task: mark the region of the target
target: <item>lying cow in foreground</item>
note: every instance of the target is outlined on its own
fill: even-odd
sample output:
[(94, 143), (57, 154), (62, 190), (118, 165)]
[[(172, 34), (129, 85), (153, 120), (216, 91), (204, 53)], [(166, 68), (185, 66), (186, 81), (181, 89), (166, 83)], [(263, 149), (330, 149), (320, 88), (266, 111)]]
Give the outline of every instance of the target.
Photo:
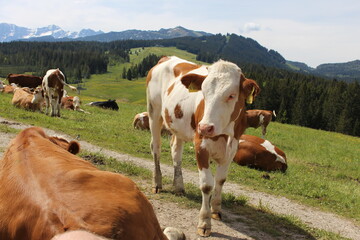
[(281, 150), (268, 141), (255, 136), (247, 135), (241, 135), (239, 142), (239, 147), (237, 152), (234, 158), (234, 162), (242, 166), (248, 166), (253, 168), (262, 170), (267, 171), (272, 171), (279, 170), (285, 172), (287, 168), (287, 162), (285, 153)]
[(12, 104), (17, 107), (32, 111), (39, 111), (41, 112), (44, 101), (44, 97), (43, 90), (40, 88), (36, 88), (34, 92), (32, 92), (27, 88), (17, 88), (14, 90), (14, 94), (12, 100)]
[(85, 105), (95, 106), (107, 109), (116, 110), (116, 112), (119, 108), (117, 102), (116, 104), (116, 100), (110, 100), (110, 99), (106, 101), (101, 101), (91, 102)]
[(92, 164), (74, 155), (79, 151), (80, 145), (75, 141), (68, 142), (64, 139), (47, 136), (41, 128), (32, 127), (22, 131), (11, 142), (0, 163), (0, 239), (13, 240), (49, 240), (56, 235), (69, 231), (82, 230), (104, 237), (117, 240), (129, 239), (133, 240), (156, 239), (164, 240), (168, 239), (163, 233), (150, 203), (133, 181), (123, 175), (99, 170)]
[[(173, 183), (178, 194), (184, 192), (184, 188), (181, 165), (184, 141), (194, 141), (196, 157), (199, 174), (200, 186), (202, 194), (202, 204), (199, 216), (198, 229), (198, 234), (202, 236), (209, 236), (211, 232), (211, 218), (221, 219), (221, 192), (227, 176), (229, 166), (237, 151), (240, 137), (246, 128), (245, 107), (245, 101), (252, 102), (253, 98), (259, 93), (259, 88), (255, 81), (245, 78), (240, 68), (233, 63), (221, 60), (209, 66), (201, 66), (173, 56), (171, 57), (163, 57), (149, 72), (147, 78), (147, 105), (151, 134), (151, 148), (154, 162), (153, 185), (153, 192), (160, 192), (162, 188), (162, 176), (160, 168), (160, 137), (163, 121), (172, 134), (171, 148), (174, 170), (174, 178)], [(210, 166), (210, 157), (217, 165), (215, 180), (212, 174)]]
[(274, 115), (276, 117), (275, 111), (261, 110), (247, 110), (246, 113), (247, 123), (247, 127), (257, 128), (261, 126), (262, 130), (262, 138), (265, 138), (266, 133), (266, 129), (268, 125), (271, 121), (272, 119), (272, 115)]

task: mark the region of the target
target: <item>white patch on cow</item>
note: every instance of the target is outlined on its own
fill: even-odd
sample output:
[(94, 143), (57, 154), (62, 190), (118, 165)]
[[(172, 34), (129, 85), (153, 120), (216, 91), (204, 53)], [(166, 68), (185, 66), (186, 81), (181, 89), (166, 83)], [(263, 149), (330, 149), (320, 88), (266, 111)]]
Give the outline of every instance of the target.
[(271, 144), (268, 140), (265, 140), (261, 145), (267, 150), (276, 156), (276, 160), (274, 161), (278, 161), (282, 163), (286, 164), (286, 162), (284, 158), (278, 154), (277, 153), (275, 150), (275, 146)]
[(264, 115), (260, 114), (259, 117), (259, 125), (262, 125), (264, 121)]
[(199, 179), (200, 187), (206, 186), (210, 186), (212, 189), (214, 186), (214, 177), (213, 179), (212, 173), (210, 168), (206, 169), (207, 168), (201, 168), (203, 169), (199, 170)]

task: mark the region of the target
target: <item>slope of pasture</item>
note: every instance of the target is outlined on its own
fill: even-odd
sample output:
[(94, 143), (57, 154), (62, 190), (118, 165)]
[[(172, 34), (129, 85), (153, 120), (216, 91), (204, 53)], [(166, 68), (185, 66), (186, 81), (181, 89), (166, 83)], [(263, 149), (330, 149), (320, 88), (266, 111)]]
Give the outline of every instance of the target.
[(145, 84), (146, 80), (145, 77), (130, 81), (122, 78), (122, 73), (124, 68), (128, 69), (131, 65), (140, 63), (143, 59), (151, 53), (160, 56), (168, 56), (175, 55), (181, 58), (187, 59), (191, 61), (201, 63), (201, 62), (196, 61), (196, 55), (171, 47), (172, 48), (151, 47), (149, 48), (137, 48), (131, 50), (130, 63), (119, 63), (115, 65), (110, 65), (108, 68), (108, 73), (104, 74), (93, 74), (89, 80), (84, 80), (83, 87), (87, 89), (81, 91), (81, 95), (87, 99), (87, 97), (100, 100), (115, 99), (119, 102), (128, 102), (142, 104), (146, 104)]

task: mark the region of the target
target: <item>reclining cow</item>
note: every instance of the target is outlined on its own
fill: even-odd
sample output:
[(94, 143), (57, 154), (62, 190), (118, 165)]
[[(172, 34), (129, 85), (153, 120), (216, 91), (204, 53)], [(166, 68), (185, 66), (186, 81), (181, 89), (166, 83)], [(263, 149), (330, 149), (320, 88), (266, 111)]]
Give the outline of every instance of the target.
[(99, 101), (91, 102), (85, 105), (95, 106), (106, 109), (109, 109), (118, 111), (119, 107), (118, 108), (118, 104), (117, 104), (115, 99), (113, 100), (110, 99), (106, 101)]
[(267, 171), (274, 171), (279, 170), (285, 172), (287, 168), (287, 161), (285, 153), (280, 149), (267, 140), (255, 136), (247, 135), (241, 135), (239, 142), (239, 147), (237, 152), (234, 158), (234, 162), (242, 166), (246, 166), (257, 169)]
[(68, 110), (72, 110), (86, 113), (90, 113), (80, 108), (80, 106), (81, 102), (79, 97), (77, 96), (63, 96), (61, 100), (61, 107)]
[(42, 111), (42, 107), (44, 102), (44, 95), (43, 90), (39, 87), (34, 90), (34, 92), (31, 92), (29, 88), (17, 88), (14, 90), (14, 94), (12, 100), (12, 104), (17, 107), (32, 111)]
[(247, 110), (246, 113), (247, 123), (247, 127), (257, 128), (261, 126), (262, 130), (262, 138), (265, 138), (266, 133), (266, 129), (268, 125), (271, 121), (272, 119), (272, 115), (274, 115), (276, 117), (275, 111), (261, 110)]
[[(55, 236), (68, 231), (81, 230), (115, 240), (125, 239), (138, 240), (168, 239), (164, 233), (170, 235), (168, 230), (162, 231), (151, 204), (133, 181), (123, 175), (100, 170), (90, 163), (74, 155), (79, 152), (80, 147), (77, 141), (67, 141), (61, 138), (48, 136), (41, 128), (33, 127), (21, 131), (11, 142), (0, 163), (0, 239), (13, 240), (49, 240)], [(175, 239), (183, 239), (183, 233), (170, 230), (170, 234), (177, 233)]]
[[(160, 168), (160, 135), (163, 122), (172, 133), (171, 149), (174, 168), (174, 186), (177, 193), (184, 193), (184, 187), (181, 166), (183, 147), (185, 141), (194, 141), (195, 150), (200, 182), (200, 187), (202, 194), (202, 205), (199, 216), (198, 229), (198, 234), (202, 236), (209, 236), (211, 232), (211, 218), (221, 219), (221, 192), (227, 176), (229, 166), (235, 156), (238, 146), (238, 141), (246, 128), (245, 109), (246, 98), (250, 102), (259, 93), (259, 88), (255, 81), (245, 78), (240, 68), (235, 64), (221, 60), (209, 66), (201, 66), (173, 56), (162, 58), (149, 72), (147, 78), (147, 105), (151, 134), (151, 148), (154, 162), (153, 185), (153, 192), (159, 192), (162, 188), (162, 176)], [(210, 167), (210, 157), (217, 165), (215, 180), (212, 174)], [(211, 199), (212, 190), (215, 191)]]
[[(149, 117), (147, 112), (144, 112), (136, 114), (133, 120), (133, 126), (135, 129), (144, 130), (150, 130), (149, 123)], [(162, 126), (161, 135), (171, 135), (171, 132), (167, 129), (166, 128), (164, 124)]]

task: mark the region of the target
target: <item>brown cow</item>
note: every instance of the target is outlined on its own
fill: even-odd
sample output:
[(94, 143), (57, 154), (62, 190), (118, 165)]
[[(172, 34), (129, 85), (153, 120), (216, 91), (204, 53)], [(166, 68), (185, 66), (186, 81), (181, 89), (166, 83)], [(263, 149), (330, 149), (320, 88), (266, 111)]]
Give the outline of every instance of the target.
[[(202, 236), (209, 236), (211, 232), (211, 218), (221, 220), (221, 197), (222, 189), (227, 177), (228, 169), (236, 153), (240, 137), (246, 128), (245, 107), (245, 102), (251, 102), (260, 90), (255, 80), (246, 79), (241, 70), (236, 64), (221, 60), (209, 66), (195, 64), (174, 56), (161, 59), (158, 64), (149, 71), (147, 78), (147, 105), (151, 134), (151, 141), (150, 146), (154, 160), (153, 183), (153, 192), (159, 192), (162, 188), (162, 176), (160, 166), (161, 141), (160, 136), (163, 122), (172, 133), (171, 152), (174, 169), (174, 177), (173, 184), (177, 193), (184, 193), (184, 187), (181, 167), (183, 147), (186, 141), (194, 142), (196, 159), (198, 168), (200, 188), (202, 193), (202, 202), (197, 229), (198, 234)], [(214, 177), (210, 166), (211, 159), (217, 166)]]
[(24, 87), (35, 88), (42, 84), (42, 77), (35, 76), (31, 75), (19, 74), (8, 74), (7, 79), (10, 85), (12, 83), (19, 85), (17, 86)]
[(69, 87), (76, 92), (76, 88), (65, 83), (65, 75), (58, 69), (51, 69), (46, 72), (46, 74), (43, 79), (42, 86), (44, 90), (45, 97), (46, 109), (45, 113), (48, 114), (50, 109), (50, 115), (52, 116), (56, 116), (60, 117), (60, 113), (61, 99), (63, 97), (64, 93), (64, 86), (68, 86)]
[[(32, 127), (22, 131), (11, 142), (0, 163), (0, 239), (13, 240), (49, 240), (56, 235), (69, 231), (82, 230), (116, 240), (125, 239), (138, 240), (155, 239), (164, 240), (168, 239), (162, 231), (151, 204), (133, 181), (123, 175), (100, 170), (90, 163), (74, 155), (79, 151), (80, 145), (75, 141), (68, 142), (64, 139), (47, 136), (41, 128)], [(181, 239), (178, 234), (175, 239)]]
[(234, 162), (242, 166), (248, 166), (253, 168), (267, 171), (271, 171), (280, 170), (283, 172), (285, 172), (287, 168), (287, 161), (285, 153), (281, 150), (268, 141), (255, 136), (247, 135), (241, 135), (239, 142), (239, 147), (237, 152), (234, 158)]
[(80, 107), (81, 102), (79, 97), (77, 96), (63, 96), (61, 100), (61, 107), (65, 109), (77, 111), (87, 113), (89, 114), (89, 112), (85, 111), (82, 109)]
[(34, 92), (32, 92), (27, 88), (16, 88), (14, 91), (14, 95), (12, 99), (12, 104), (17, 107), (32, 111), (39, 111), (41, 112), (44, 100), (44, 96), (43, 91), (40, 87), (36, 88)]
[(0, 92), (9, 94), (13, 94), (16, 87), (12, 85), (4, 85), (2, 86), (4, 87), (0, 88)]
[(270, 123), (272, 119), (272, 115), (274, 115), (276, 117), (275, 111), (261, 110), (247, 110), (246, 113), (247, 123), (247, 127), (250, 127), (257, 128), (261, 126), (262, 130), (262, 138), (265, 138), (266, 133), (266, 129), (269, 123)]

